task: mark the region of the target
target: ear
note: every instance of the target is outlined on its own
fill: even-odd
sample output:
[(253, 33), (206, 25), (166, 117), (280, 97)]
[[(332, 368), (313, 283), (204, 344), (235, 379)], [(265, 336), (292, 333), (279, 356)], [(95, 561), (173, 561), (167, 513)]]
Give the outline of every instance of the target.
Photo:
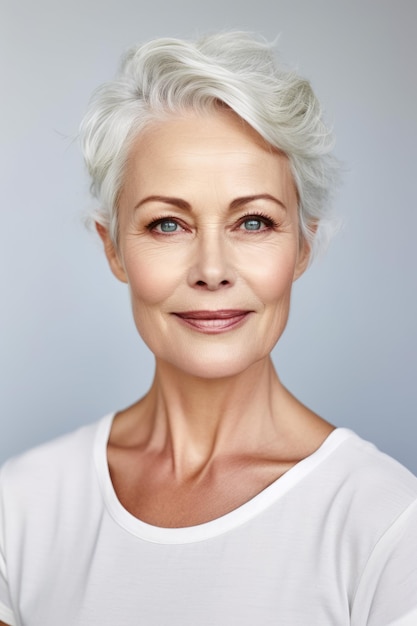
[(113, 274), (122, 282), (126, 283), (128, 282), (125, 270), (121, 261), (119, 255), (107, 229), (96, 221), (95, 226), (98, 233), (103, 242), (104, 248), (105, 253), (110, 267)]
[(308, 266), (310, 258), (311, 249), (309, 244), (303, 236), (302, 242), (301, 240), (297, 259), (294, 272), (293, 281), (295, 281), (304, 273)]

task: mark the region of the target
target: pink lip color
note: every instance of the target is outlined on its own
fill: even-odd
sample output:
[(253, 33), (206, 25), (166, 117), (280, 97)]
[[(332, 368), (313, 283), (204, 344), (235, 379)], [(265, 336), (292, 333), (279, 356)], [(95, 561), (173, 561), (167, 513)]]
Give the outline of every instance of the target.
[(189, 311), (174, 314), (188, 326), (198, 331), (210, 334), (215, 334), (230, 330), (236, 327), (244, 321), (251, 311), (233, 310), (218, 310), (216, 311)]

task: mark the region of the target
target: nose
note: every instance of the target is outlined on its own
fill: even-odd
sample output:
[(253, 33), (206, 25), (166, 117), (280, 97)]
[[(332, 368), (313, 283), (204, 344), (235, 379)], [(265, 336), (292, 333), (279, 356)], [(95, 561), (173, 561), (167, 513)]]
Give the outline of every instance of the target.
[(230, 250), (228, 250), (228, 243), (225, 239), (223, 234), (213, 228), (198, 235), (194, 243), (193, 258), (191, 263), (188, 277), (190, 286), (213, 291), (232, 286), (235, 281), (235, 273), (232, 264)]

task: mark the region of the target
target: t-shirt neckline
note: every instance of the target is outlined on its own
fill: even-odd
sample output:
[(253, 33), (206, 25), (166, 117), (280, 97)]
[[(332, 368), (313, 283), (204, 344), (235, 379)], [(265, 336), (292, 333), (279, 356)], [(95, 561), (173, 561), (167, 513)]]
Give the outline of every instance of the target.
[(94, 460), (104, 502), (107, 509), (114, 521), (128, 532), (145, 541), (163, 544), (183, 544), (207, 540), (227, 532), (247, 522), (261, 513), (272, 505), (324, 461), (343, 442), (355, 434), (347, 428), (337, 428), (331, 432), (318, 449), (310, 455), (296, 464), (284, 474), (251, 499), (230, 512), (218, 518), (198, 525), (178, 528), (168, 528), (151, 525), (135, 517), (125, 509), (119, 500), (112, 484), (107, 458), (107, 445), (115, 413), (110, 413), (100, 420), (96, 434), (94, 446)]

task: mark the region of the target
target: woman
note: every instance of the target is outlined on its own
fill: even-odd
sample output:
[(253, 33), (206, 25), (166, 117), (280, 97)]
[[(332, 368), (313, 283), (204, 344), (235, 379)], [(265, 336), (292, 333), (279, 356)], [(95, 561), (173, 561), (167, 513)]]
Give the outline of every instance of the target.
[(404, 468), (347, 429), (337, 429), (304, 406), (283, 387), (269, 357), (287, 322), (292, 284), (304, 271), (328, 228), (327, 201), (336, 169), (330, 153), (332, 140), (321, 119), (319, 105), (307, 82), (275, 64), (268, 46), (240, 33), (225, 33), (193, 43), (159, 39), (130, 51), (116, 80), (103, 86), (95, 95), (82, 126), (84, 153), (100, 208), (94, 217), (113, 274), (129, 286), (136, 328), (155, 356), (155, 379), (148, 393), (132, 406), (6, 463), (1, 473), (0, 620), (12, 626), (129, 625), (360, 625), (417, 624), (417, 479)]

